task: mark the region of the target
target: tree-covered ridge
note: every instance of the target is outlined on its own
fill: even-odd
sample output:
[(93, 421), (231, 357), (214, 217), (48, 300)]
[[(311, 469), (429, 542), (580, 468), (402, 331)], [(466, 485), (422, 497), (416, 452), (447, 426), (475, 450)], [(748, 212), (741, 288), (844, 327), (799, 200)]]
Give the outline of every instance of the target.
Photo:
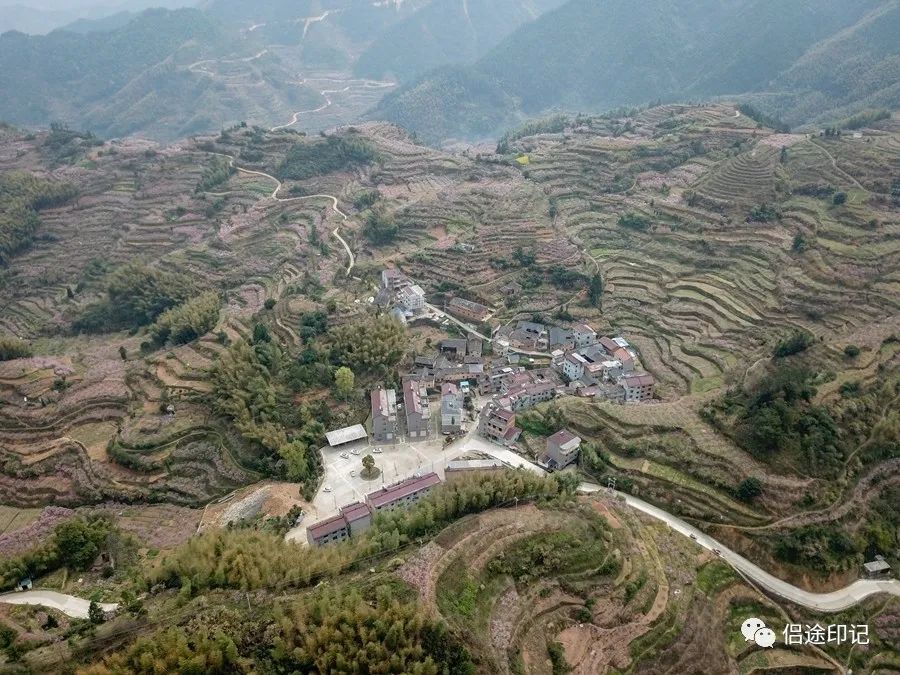
[(169, 340), (176, 344), (184, 344), (192, 341), (210, 331), (218, 321), (221, 304), (221, 299), (218, 293), (214, 291), (208, 291), (188, 300), (181, 304), (165, 311), (158, 317), (151, 330), (154, 338), (158, 343), (162, 344)]
[(233, 610), (204, 611), (181, 626), (173, 626), (142, 638), (99, 663), (82, 671), (85, 675), (184, 673), (388, 673), (426, 675), (462, 675), (475, 672), (468, 652), (447, 630), (444, 624), (429, 617), (400, 591), (388, 584), (362, 590), (352, 589), (346, 592), (326, 589), (310, 597), (275, 604), (243, 617)]
[(135, 328), (151, 324), (164, 312), (194, 297), (197, 291), (196, 285), (190, 277), (180, 273), (165, 271), (139, 261), (132, 261), (115, 269), (105, 279), (105, 299), (86, 307), (74, 324), (75, 329), (90, 332), (102, 332), (126, 328)]
[(372, 145), (364, 139), (351, 134), (344, 135), (331, 135), (323, 139), (310, 142), (301, 142), (294, 145), (277, 168), (276, 175), (282, 179), (301, 180), (348, 169), (376, 161), (378, 156)]
[(69, 183), (47, 180), (25, 171), (14, 171), (0, 175), (0, 265), (5, 265), (12, 255), (31, 244), (40, 224), (39, 210), (60, 205), (74, 198), (77, 194), (77, 189)]

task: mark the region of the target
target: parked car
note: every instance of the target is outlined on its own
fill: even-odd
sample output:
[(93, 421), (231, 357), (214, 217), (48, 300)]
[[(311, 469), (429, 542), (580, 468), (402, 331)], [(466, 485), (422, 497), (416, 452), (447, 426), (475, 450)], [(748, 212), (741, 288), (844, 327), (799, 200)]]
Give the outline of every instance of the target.
[(356, 476), (356, 472), (355, 470), (351, 470), (350, 473), (350, 477), (354, 477)]
[(697, 540), (697, 536), (695, 534), (691, 533), (689, 535), (691, 539), (695, 540), (695, 541)]
[(722, 555), (721, 550), (718, 548), (714, 548), (712, 549), (715, 555), (720, 556)]
[(349, 454), (346, 452), (342, 452), (341, 454), (340, 452), (340, 457), (345, 459), (349, 459)]
[(326, 486), (323, 487), (323, 491), (327, 493), (329, 493), (333, 490), (332, 489), (331, 487), (326, 485)]
[(373, 454), (380, 454), (382, 453), (382, 449), (380, 447), (376, 447), (372, 449)]
[(355, 455), (353, 456), (359, 456), (361, 452), (362, 451), (358, 448), (354, 448), (356, 449), (351, 450), (351, 454)]

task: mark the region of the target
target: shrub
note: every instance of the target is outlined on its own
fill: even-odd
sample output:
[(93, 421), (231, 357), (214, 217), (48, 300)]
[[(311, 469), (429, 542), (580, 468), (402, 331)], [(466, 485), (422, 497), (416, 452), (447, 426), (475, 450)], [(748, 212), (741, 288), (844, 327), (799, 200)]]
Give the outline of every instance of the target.
[(16, 338), (10, 337), (0, 336), (0, 361), (4, 361), (30, 357), (33, 353), (29, 345), (23, 341)]
[(779, 342), (774, 351), (775, 358), (781, 358), (796, 354), (804, 351), (814, 343), (815, 339), (813, 335), (806, 331), (797, 331)]
[(860, 353), (860, 349), (857, 345), (850, 344), (845, 347), (843, 351), (845, 355), (849, 358), (856, 358)]
[(834, 205), (841, 205), (845, 203), (847, 199), (847, 193), (840, 191), (835, 193), (832, 197), (832, 201)]

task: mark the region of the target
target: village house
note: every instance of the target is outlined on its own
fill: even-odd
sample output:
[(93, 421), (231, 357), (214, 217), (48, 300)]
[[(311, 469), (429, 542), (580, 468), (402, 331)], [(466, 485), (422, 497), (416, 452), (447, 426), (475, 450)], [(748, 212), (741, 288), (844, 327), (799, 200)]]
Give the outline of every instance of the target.
[(409, 313), (414, 314), (422, 311), (425, 306), (425, 295), (424, 290), (419, 286), (414, 284), (401, 288), (397, 293), (397, 299), (399, 304)]
[(408, 437), (417, 439), (426, 438), (431, 435), (431, 414), (429, 402), (425, 385), (415, 380), (407, 380), (402, 383), (403, 395), (407, 425), (407, 433)]
[(479, 422), (479, 434), (484, 437), (497, 443), (505, 445), (513, 443), (519, 436), (522, 430), (515, 426), (515, 412), (502, 408), (496, 403), (490, 402), (482, 410)]
[(512, 410), (517, 412), (526, 410), (540, 403), (551, 400), (556, 396), (557, 382), (534, 382), (516, 386), (511, 389), (504, 395), (504, 399), (509, 402), (509, 406)]
[(581, 380), (584, 375), (586, 366), (588, 362), (586, 358), (577, 352), (569, 352), (562, 362), (562, 373), (571, 381)]
[(597, 333), (589, 326), (583, 323), (572, 326), (572, 336), (576, 347), (585, 347), (597, 343)]
[(395, 442), (397, 438), (397, 416), (396, 391), (392, 389), (387, 390), (379, 388), (371, 391), (372, 438), (375, 442), (386, 443)]
[(481, 322), (487, 319), (491, 312), (490, 308), (478, 303), (460, 298), (454, 297), (449, 302), (446, 309), (450, 313), (460, 318), (477, 322)]
[(438, 343), (439, 350), (443, 353), (447, 354), (456, 360), (461, 361), (465, 358), (468, 350), (468, 341), (463, 338), (450, 338), (442, 340)]
[(625, 402), (642, 402), (651, 400), (653, 396), (654, 378), (650, 375), (645, 373), (626, 375), (619, 379), (619, 384), (624, 388), (625, 394)]
[(412, 284), (411, 280), (399, 270), (392, 268), (385, 268), (381, 274), (381, 286), (393, 294), (403, 288)]
[(558, 469), (564, 468), (577, 460), (582, 439), (565, 429), (562, 429), (547, 438), (545, 454), (542, 462), (551, 468)]
[(460, 433), (463, 413), (463, 398), (458, 387), (452, 383), (443, 383), (441, 389), (441, 429), (442, 433)]
[(576, 346), (574, 335), (570, 330), (554, 326), (549, 329), (548, 346), (549, 350), (555, 350), (560, 349), (564, 351), (572, 349)]

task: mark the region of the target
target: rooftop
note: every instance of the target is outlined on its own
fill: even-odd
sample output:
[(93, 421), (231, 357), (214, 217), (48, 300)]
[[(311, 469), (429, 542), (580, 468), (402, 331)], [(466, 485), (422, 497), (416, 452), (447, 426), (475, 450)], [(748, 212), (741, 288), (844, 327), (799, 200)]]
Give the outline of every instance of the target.
[(440, 484), (440, 479), (436, 473), (431, 472), (420, 477), (412, 477), (389, 486), (384, 487), (367, 495), (367, 500), (374, 509), (393, 502), (415, 493), (431, 487)]
[(327, 432), (325, 435), (330, 446), (334, 446), (349, 442), (356, 440), (362, 439), (367, 437), (367, 433), (364, 427), (360, 424), (350, 426)]
[(315, 540), (339, 531), (347, 527), (347, 522), (343, 515), (339, 514), (313, 524), (307, 529), (310, 536)]
[(501, 469), (506, 466), (500, 460), (494, 459), (473, 459), (471, 460), (453, 460), (449, 462), (445, 470), (449, 471), (480, 470), (491, 469)]
[(341, 515), (345, 518), (348, 523), (370, 516), (371, 516), (371, 510), (369, 506), (362, 502), (355, 502), (340, 509)]
[(563, 429), (550, 436), (547, 440), (548, 444), (554, 444), (564, 450), (574, 450), (581, 444), (581, 438), (575, 435), (566, 429)]
[(396, 412), (396, 392), (392, 389), (388, 390), (382, 389), (373, 389), (371, 392), (371, 404), (373, 416), (377, 415), (387, 417), (394, 415)]
[(622, 378), (625, 384), (630, 387), (636, 387), (653, 385), (655, 380), (650, 374), (635, 374), (633, 375), (629, 375)]

